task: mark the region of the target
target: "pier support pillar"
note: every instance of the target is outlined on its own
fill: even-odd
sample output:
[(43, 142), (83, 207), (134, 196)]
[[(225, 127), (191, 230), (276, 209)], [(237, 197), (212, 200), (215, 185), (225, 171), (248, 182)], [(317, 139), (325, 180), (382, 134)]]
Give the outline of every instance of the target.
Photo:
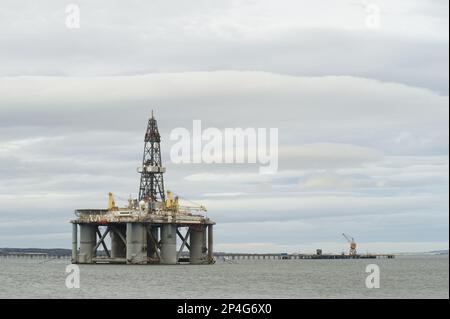
[(92, 263), (95, 256), (94, 250), (96, 243), (97, 233), (96, 235), (97, 226), (92, 224), (80, 224), (80, 253), (78, 257), (78, 263)]
[(177, 264), (176, 256), (177, 258), (176, 239), (177, 235), (176, 233), (177, 229), (175, 224), (165, 224), (161, 226), (161, 248), (160, 250), (161, 264)]
[(75, 223), (73, 223), (72, 226), (72, 252), (71, 263), (75, 264), (79, 261), (77, 261), (78, 253), (78, 225)]
[(127, 264), (147, 264), (147, 247), (146, 226), (142, 223), (126, 223), (126, 243), (127, 241), (126, 250), (126, 256)]
[(190, 230), (190, 263), (193, 264), (200, 264), (205, 263), (205, 260), (203, 252), (204, 252), (204, 240), (203, 242), (204, 235), (206, 231), (205, 227), (202, 224), (201, 227), (191, 227)]
[(123, 241), (119, 234), (115, 233), (118, 232), (122, 235), (123, 238), (127, 237), (126, 236), (126, 226), (123, 224), (119, 224), (114, 227), (114, 230), (110, 232), (111, 244), (111, 257), (114, 258), (126, 258), (126, 245)]

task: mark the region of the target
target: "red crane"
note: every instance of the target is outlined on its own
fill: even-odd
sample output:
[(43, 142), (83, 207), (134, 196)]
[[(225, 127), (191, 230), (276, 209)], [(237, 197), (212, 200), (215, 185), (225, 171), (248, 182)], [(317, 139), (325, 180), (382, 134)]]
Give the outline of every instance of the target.
[(353, 237), (349, 236), (344, 233), (342, 234), (344, 237), (349, 243), (350, 244), (349, 255), (353, 256), (357, 254), (357, 253), (356, 249), (357, 245)]

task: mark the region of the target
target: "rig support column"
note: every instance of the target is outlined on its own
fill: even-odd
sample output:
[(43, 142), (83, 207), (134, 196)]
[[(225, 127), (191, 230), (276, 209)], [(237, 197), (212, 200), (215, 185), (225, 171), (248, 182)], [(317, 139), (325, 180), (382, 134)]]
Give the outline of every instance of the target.
[(94, 249), (96, 245), (96, 241), (97, 233), (96, 235), (97, 226), (93, 224), (80, 224), (80, 253), (78, 257), (78, 263), (92, 263), (94, 255), (95, 254)]
[(205, 262), (204, 255), (204, 240), (203, 242), (205, 231), (206, 231), (204, 226), (202, 225), (200, 228), (196, 227), (191, 227), (190, 230), (190, 263), (193, 264), (201, 264)]
[(151, 237), (151, 236), (147, 236), (147, 243), (148, 253), (148, 257), (153, 258), (157, 258), (157, 245), (159, 241), (159, 236), (158, 227), (156, 226), (150, 226), (150, 230), (149, 228), (151, 234), (156, 243), (156, 246)]
[(161, 264), (176, 264), (177, 262), (176, 258), (177, 254), (176, 245), (176, 224), (164, 224), (161, 228)]
[(126, 254), (127, 264), (143, 264), (147, 263), (147, 245), (146, 228), (143, 223), (127, 223), (126, 228), (126, 243), (127, 241), (126, 250)]
[(210, 224), (208, 226), (208, 261), (209, 263), (213, 263), (214, 262), (213, 253), (213, 226), (214, 225)]
[(126, 226), (122, 224), (119, 224), (113, 227), (115, 228), (110, 232), (111, 244), (111, 257), (114, 258), (126, 258), (126, 245), (123, 241), (119, 234), (115, 233), (119, 231), (123, 238), (125, 238), (126, 230)]
[(75, 264), (76, 262), (77, 264), (78, 244), (78, 228), (76, 223), (73, 223), (72, 226), (72, 255), (71, 262)]

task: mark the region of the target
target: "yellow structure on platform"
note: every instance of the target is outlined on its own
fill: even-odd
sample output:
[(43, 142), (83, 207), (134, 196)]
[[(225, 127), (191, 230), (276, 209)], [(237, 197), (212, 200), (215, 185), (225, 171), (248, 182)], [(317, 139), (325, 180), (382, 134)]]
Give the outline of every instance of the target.
[(165, 205), (166, 210), (168, 210), (176, 212), (179, 210), (179, 197), (177, 196), (176, 195), (174, 199), (171, 191), (167, 191), (167, 197)]
[(109, 195), (108, 202), (108, 210), (113, 211), (119, 210), (118, 209), (118, 208), (115, 203), (114, 197), (112, 192), (109, 192), (108, 197)]

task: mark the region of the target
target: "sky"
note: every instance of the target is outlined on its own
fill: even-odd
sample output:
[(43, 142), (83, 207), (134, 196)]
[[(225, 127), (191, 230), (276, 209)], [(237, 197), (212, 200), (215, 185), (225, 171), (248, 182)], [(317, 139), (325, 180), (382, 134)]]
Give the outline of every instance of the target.
[[(338, 253), (349, 250), (342, 233), (353, 235), (361, 252), (406, 252), (448, 249), (449, 229), (449, 34), (448, 0), (342, 1), (283, 0), (107, 1), (73, 1), (79, 8), (79, 28), (67, 28), (66, 1), (48, 1), (0, 0), (0, 247), (70, 247), (73, 211), (78, 208), (105, 208), (109, 191), (113, 191), (119, 204), (124, 204), (130, 194), (137, 196), (139, 179), (136, 169), (142, 158), (144, 133), (152, 108), (155, 112), (161, 134), (166, 189), (207, 207), (207, 215), (215, 221), (215, 250), (235, 252), (314, 252), (316, 248)], [(192, 130), (193, 120), (201, 120), (204, 128), (278, 128), (279, 168), (275, 175), (261, 175), (256, 164), (177, 164), (170, 161), (171, 131), (180, 127)]]

